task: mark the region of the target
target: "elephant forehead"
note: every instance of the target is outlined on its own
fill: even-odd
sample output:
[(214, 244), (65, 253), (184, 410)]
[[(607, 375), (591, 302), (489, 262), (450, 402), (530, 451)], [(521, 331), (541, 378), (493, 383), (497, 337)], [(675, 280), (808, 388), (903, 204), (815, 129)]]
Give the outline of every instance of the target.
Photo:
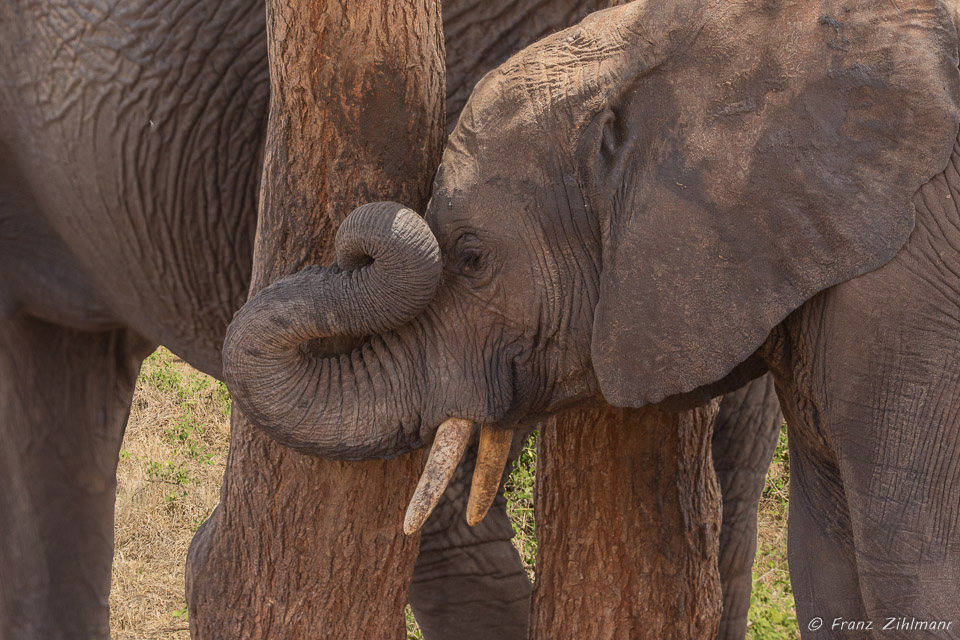
[(512, 130), (508, 128), (502, 131), (494, 130), (478, 133), (468, 126), (458, 126), (450, 138), (434, 183), (433, 198), (429, 216), (436, 220), (461, 218), (483, 212), (483, 216), (475, 217), (474, 222), (480, 224), (495, 211), (515, 211), (526, 208), (532, 208), (548, 199), (543, 188), (557, 181), (558, 161), (562, 159), (551, 146), (543, 126), (537, 124)]

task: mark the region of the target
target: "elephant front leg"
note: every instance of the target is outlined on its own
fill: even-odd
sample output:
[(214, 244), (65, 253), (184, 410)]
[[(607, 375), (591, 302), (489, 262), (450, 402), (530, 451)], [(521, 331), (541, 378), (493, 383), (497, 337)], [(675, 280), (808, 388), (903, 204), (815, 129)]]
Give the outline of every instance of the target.
[(766, 474), (776, 447), (783, 420), (772, 377), (766, 374), (736, 391), (726, 394), (721, 401), (712, 439), (712, 454), (723, 502), (723, 511), (720, 540), (719, 565), (723, 595), (723, 611), (716, 640), (742, 640), (746, 635), (752, 585), (752, 570), (757, 544), (757, 509), (764, 487)]
[(483, 521), (474, 527), (467, 525), (465, 515), (477, 450), (476, 442), (471, 444), (439, 504), (421, 531), (420, 549), (410, 590), (410, 602), (425, 638), (457, 638), (461, 640), (521, 640), (527, 638), (531, 585), (518, 554), (512, 543), (513, 531), (506, 510), (503, 483), (531, 431), (514, 434), (514, 444), (497, 497)]
[(148, 346), (124, 331), (94, 333), (68, 330), (28, 318), (0, 319), (0, 530), (0, 638), (48, 640), (110, 638), (108, 600), (110, 588), (117, 461), (140, 361)]
[(960, 632), (960, 326), (960, 252), (960, 217), (955, 203), (960, 192), (960, 155), (955, 154), (946, 174), (925, 186), (915, 200), (918, 222), (908, 242), (888, 265), (819, 294), (781, 324), (765, 347), (789, 427), (791, 470), (789, 534), (789, 559), (800, 627), (805, 638), (957, 637)]

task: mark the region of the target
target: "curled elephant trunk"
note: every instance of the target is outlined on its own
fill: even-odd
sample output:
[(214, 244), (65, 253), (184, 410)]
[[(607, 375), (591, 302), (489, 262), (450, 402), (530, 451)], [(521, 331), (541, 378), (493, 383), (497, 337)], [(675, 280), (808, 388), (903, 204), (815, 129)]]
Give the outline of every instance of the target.
[[(395, 203), (374, 203), (357, 208), (342, 224), (336, 236), (337, 265), (328, 268), (312, 267), (281, 279), (259, 292), (238, 312), (227, 331), (223, 349), (223, 375), (236, 404), (247, 417), (276, 440), (306, 453), (347, 460), (397, 456), (413, 447), (404, 434), (404, 419), (411, 420), (411, 412), (402, 411), (403, 402), (411, 401), (414, 354), (404, 354), (412, 343), (389, 331), (415, 318), (430, 302), (441, 277), (441, 263), (438, 242), (421, 216)], [(307, 341), (336, 336), (373, 336), (349, 354), (315, 358), (303, 348)]]

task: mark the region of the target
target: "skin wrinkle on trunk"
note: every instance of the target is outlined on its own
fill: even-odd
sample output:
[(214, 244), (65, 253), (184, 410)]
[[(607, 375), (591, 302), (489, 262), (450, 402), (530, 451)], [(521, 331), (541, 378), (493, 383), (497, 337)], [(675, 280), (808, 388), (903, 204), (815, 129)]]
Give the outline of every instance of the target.
[(538, 550), (530, 637), (534, 639), (571, 638), (613, 638), (713, 639), (719, 623), (722, 601), (717, 562), (720, 528), (720, 495), (710, 453), (712, 424), (719, 406), (716, 400), (704, 407), (680, 413), (669, 413), (653, 407), (637, 410), (608, 407), (570, 411), (557, 416), (541, 431), (535, 492)]
[[(365, 342), (348, 353), (317, 358), (301, 349), (310, 340), (340, 336), (358, 337), (383, 332), (413, 319), (429, 303), (440, 279), (440, 251), (431, 230), (417, 213), (393, 203), (373, 203), (354, 210), (337, 232), (338, 265), (330, 268), (312, 267), (279, 280), (256, 294), (237, 314), (227, 331), (223, 354), (225, 381), (236, 403), (250, 420), (284, 445), (324, 457), (348, 460), (393, 456), (418, 444), (415, 431), (405, 444), (397, 426), (402, 420), (395, 414), (398, 404), (387, 393), (378, 393), (364, 357), (374, 348)], [(375, 377), (383, 383), (396, 379), (412, 379), (417, 374), (408, 361), (392, 359), (378, 361), (384, 371)], [(345, 424), (344, 414), (358, 417)], [(395, 339), (391, 334), (370, 341)]]
[[(422, 211), (440, 155), (443, 114), (443, 45), (439, 5), (423, 0), (290, 3), (267, 1), (267, 26), (272, 90), (251, 294), (279, 278), (313, 264), (329, 264), (333, 257), (333, 231), (353, 207), (371, 201), (392, 200)], [(419, 538), (399, 535), (406, 502), (413, 490), (422, 463), (419, 453), (385, 461), (346, 464), (302, 455), (275, 442), (252, 425), (238, 409), (233, 415), (230, 452), (219, 507), (197, 532), (187, 560), (187, 591), (191, 634), (194, 639), (316, 638), (319, 628), (327, 638), (403, 638), (403, 611)]]

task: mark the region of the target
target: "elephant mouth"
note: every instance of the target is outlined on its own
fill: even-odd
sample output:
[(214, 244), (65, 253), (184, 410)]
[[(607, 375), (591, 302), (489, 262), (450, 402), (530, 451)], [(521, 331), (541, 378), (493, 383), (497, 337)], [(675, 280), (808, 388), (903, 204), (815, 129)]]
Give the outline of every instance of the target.
[(495, 421), (479, 422), (462, 418), (447, 418), (437, 430), (429, 457), (405, 516), (404, 533), (411, 534), (420, 529), (443, 494), (464, 452), (477, 424), (481, 424), (479, 447), (467, 508), (466, 518), (471, 527), (480, 522), (488, 511), (497, 493), (508, 458), (515, 429), (541, 420), (579, 402), (590, 396), (575, 396), (570, 400), (544, 409), (539, 406), (544, 400), (520, 387), (519, 380), (529, 377), (528, 366), (519, 349), (512, 349), (513, 353), (505, 361), (501, 374), (507, 376), (506, 393), (500, 399), (501, 411), (493, 412), (499, 416)]
[(503, 384), (499, 386), (502, 392), (491, 397), (487, 403), (487, 415), (497, 418), (476, 421), (458, 417), (447, 418), (437, 429), (424, 471), (408, 506), (403, 527), (405, 533), (411, 534), (420, 529), (442, 496), (475, 430), (479, 424), (479, 447), (467, 507), (466, 518), (469, 525), (474, 526), (483, 520), (495, 497), (508, 459), (515, 423), (512, 417), (524, 411), (514, 403), (520, 397), (515, 386), (518, 379), (516, 367), (516, 354), (512, 353), (495, 372)]

